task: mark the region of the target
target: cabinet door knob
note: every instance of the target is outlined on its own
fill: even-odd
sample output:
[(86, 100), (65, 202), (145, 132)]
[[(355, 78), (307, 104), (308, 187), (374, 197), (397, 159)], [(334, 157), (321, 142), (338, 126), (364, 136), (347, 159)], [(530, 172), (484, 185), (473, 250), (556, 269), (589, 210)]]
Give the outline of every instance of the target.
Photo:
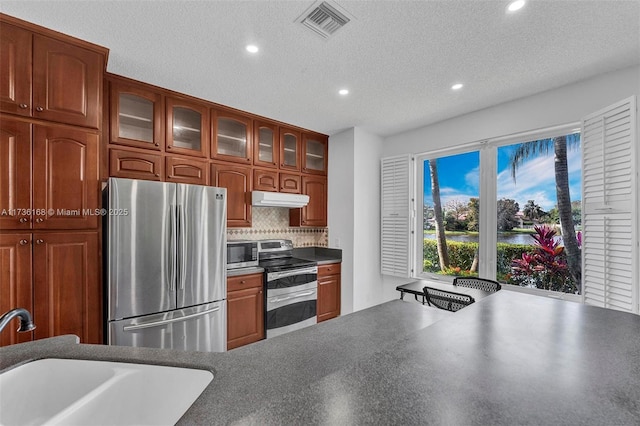
[(36, 223), (41, 223), (45, 220), (41, 218), (37, 218), (36, 221)]
[(157, 147), (159, 146), (159, 143), (157, 143), (153, 144)]
[(156, 177), (160, 177), (160, 174), (158, 173), (155, 174)]
[(22, 103), (20, 105), (19, 103), (19, 108), (23, 109), (27, 109), (28, 108), (28, 104)]
[(19, 223), (24, 223), (28, 222), (29, 219), (25, 217), (21, 217), (19, 220)]
[(36, 242), (36, 244), (40, 244), (44, 243), (44, 240), (40, 239), (37, 239)]
[(28, 244), (28, 240), (24, 239), (21, 239), (19, 242), (20, 245), (24, 245)]
[(245, 284), (247, 282), (245, 280), (241, 280), (240, 282), (241, 284)]
[(36, 106), (36, 111), (40, 112), (44, 111), (44, 108), (40, 106), (38, 106), (37, 108)]
[(167, 149), (172, 149), (172, 147), (173, 146), (169, 145), (168, 144)]

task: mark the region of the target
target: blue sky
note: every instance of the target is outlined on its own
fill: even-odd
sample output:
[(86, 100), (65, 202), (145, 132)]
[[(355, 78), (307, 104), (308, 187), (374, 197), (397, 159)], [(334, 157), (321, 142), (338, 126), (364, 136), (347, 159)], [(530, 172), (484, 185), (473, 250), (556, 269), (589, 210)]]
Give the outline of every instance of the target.
[[(536, 157), (526, 161), (518, 169), (515, 183), (512, 178), (509, 167), (509, 156), (517, 148), (518, 144), (498, 148), (498, 174), (497, 179), (498, 199), (503, 198), (515, 199), (521, 210), (529, 199), (533, 199), (543, 210), (548, 211), (556, 206), (556, 197), (553, 149), (548, 155)], [(466, 204), (471, 197), (479, 197), (479, 152), (472, 152), (438, 159), (438, 170), (441, 200), (443, 207), (448, 201), (459, 200)], [(575, 148), (569, 147), (568, 152), (568, 161), (571, 201), (577, 201), (581, 200), (581, 151), (579, 147)], [(431, 186), (428, 161), (424, 165), (425, 186), (424, 195), (425, 203), (432, 205)]]

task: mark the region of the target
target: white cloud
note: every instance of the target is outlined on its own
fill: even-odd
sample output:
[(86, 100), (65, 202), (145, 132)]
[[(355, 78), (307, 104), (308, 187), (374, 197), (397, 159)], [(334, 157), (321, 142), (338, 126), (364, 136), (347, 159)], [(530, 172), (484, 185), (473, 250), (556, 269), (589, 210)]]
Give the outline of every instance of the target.
[[(544, 210), (548, 211), (556, 206), (556, 189), (554, 159), (554, 154), (542, 157), (536, 157), (523, 163), (517, 170), (516, 181), (512, 178), (510, 169), (506, 169), (498, 174), (497, 178), (498, 198), (507, 198), (516, 200), (522, 208), (528, 200), (533, 200)], [(568, 149), (567, 158), (570, 182), (579, 182), (581, 166), (581, 159), (579, 150)], [(580, 200), (580, 184), (572, 184), (570, 189), (572, 200)]]

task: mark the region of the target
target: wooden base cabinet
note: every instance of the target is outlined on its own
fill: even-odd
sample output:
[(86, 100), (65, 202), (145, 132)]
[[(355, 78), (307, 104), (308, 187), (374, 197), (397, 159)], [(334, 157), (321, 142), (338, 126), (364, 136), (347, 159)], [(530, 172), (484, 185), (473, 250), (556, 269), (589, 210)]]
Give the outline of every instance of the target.
[(318, 265), (318, 292), (317, 321), (319, 322), (334, 318), (340, 315), (341, 295), (341, 263), (334, 263), (336, 264)]
[(36, 329), (30, 333), (6, 332), (1, 337), (0, 344), (4, 345), (67, 334), (73, 334), (79, 336), (82, 343), (102, 344), (102, 291), (99, 276), (99, 240), (97, 231), (73, 233), (69, 232), (4, 234), (0, 235), (0, 310), (4, 312), (19, 307), (27, 308), (32, 314)]
[(80, 337), (82, 343), (102, 344), (102, 311), (101, 288), (99, 278), (99, 255), (98, 232), (92, 232), (66, 233), (33, 233), (33, 247), (34, 303), (35, 307), (34, 320), (36, 327), (33, 337), (37, 339), (66, 334), (74, 334)]
[[(32, 267), (32, 254), (31, 233), (8, 234), (2, 233), (0, 237), (0, 312), (3, 313), (15, 308), (24, 308), (33, 314)], [(0, 346), (4, 346), (33, 340), (33, 332), (18, 333), (19, 319), (13, 319), (0, 336)]]
[(264, 339), (265, 334), (264, 325), (264, 304), (263, 281), (263, 274), (257, 274), (230, 277), (227, 280), (227, 349), (229, 350)]

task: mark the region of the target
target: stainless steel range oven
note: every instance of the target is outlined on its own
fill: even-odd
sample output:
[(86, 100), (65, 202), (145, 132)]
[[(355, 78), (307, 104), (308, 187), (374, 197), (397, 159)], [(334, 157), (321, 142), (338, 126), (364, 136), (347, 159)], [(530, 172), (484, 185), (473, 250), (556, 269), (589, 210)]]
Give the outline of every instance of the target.
[(317, 263), (312, 261), (292, 257), (293, 246), (291, 240), (264, 240), (258, 242), (259, 266), (265, 269), (265, 319), (266, 337), (270, 338), (317, 323), (316, 307), (317, 303)]

